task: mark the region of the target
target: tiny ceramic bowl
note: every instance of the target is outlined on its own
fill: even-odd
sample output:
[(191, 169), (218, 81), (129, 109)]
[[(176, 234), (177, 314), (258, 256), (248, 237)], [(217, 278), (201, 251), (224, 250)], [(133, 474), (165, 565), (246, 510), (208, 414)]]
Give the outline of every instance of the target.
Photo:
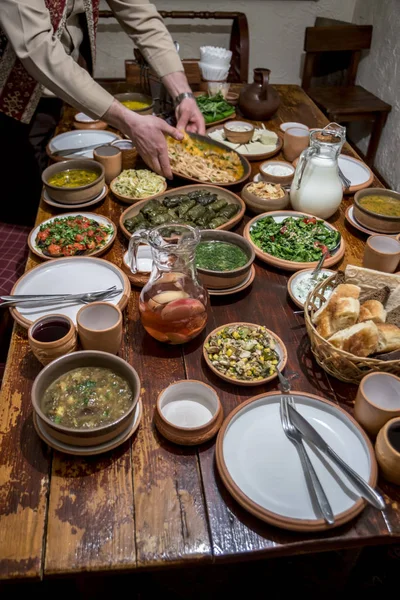
[[(132, 426), (135, 416), (135, 409), (140, 393), (140, 380), (136, 370), (121, 358), (108, 353), (97, 351), (78, 351), (58, 358), (45, 367), (36, 378), (32, 386), (31, 397), (34, 410), (41, 420), (44, 429), (50, 436), (64, 443), (76, 446), (93, 446), (104, 443), (115, 438), (125, 430)], [(70, 371), (83, 367), (103, 367), (111, 370), (125, 379), (128, 383), (132, 391), (132, 404), (128, 411), (112, 423), (92, 428), (71, 428), (56, 423), (47, 417), (42, 408), (42, 400), (45, 392), (54, 381)]]
[(385, 424), (379, 432), (376, 440), (375, 449), (376, 458), (383, 476), (386, 480), (397, 485), (400, 485), (400, 417), (392, 419)]
[(297, 128), (304, 129), (308, 131), (309, 131), (309, 127), (304, 124), (297, 122), (285, 122), (279, 125), (282, 132), (285, 132), (287, 129), (295, 127)]
[(359, 202), (365, 197), (373, 195), (379, 195), (393, 198), (398, 201), (399, 207), (400, 209), (400, 193), (390, 190), (379, 188), (366, 188), (368, 189), (359, 190), (354, 197), (354, 218), (362, 225), (368, 229), (378, 233), (395, 234), (400, 232), (400, 216), (391, 216), (381, 215), (366, 208)]
[[(304, 308), (305, 302), (299, 299), (296, 293), (296, 286), (304, 276), (307, 276), (313, 272), (315, 268), (311, 268), (307, 269), (302, 269), (294, 273), (289, 279), (287, 285), (287, 290), (290, 297), (294, 304), (300, 308)], [(328, 278), (335, 273), (335, 271), (322, 268), (320, 273), (326, 274)], [(322, 279), (318, 279), (314, 287), (320, 283)]]
[(217, 393), (212, 387), (200, 381), (192, 380), (183, 380), (174, 383), (167, 387), (158, 395), (154, 416), (155, 425), (160, 433), (171, 442), (182, 445), (195, 445), (203, 443), (212, 438), (219, 430), (223, 421), (223, 409)]
[(141, 115), (152, 115), (154, 108), (154, 102), (151, 96), (140, 93), (130, 92), (115, 94), (114, 97), (117, 100), (122, 103), (128, 101), (140, 102), (147, 103), (147, 106), (133, 111)]
[[(252, 138), (254, 133), (254, 126), (250, 123), (242, 121), (230, 121), (224, 124), (224, 130), (225, 136), (228, 141), (232, 143), (245, 144), (249, 142)], [(242, 131), (235, 131), (235, 127), (240, 127)]]
[[(260, 173), (263, 180), (267, 182), (277, 183), (283, 185), (289, 185), (292, 181), (294, 177), (295, 169), (291, 163), (284, 161), (278, 161), (268, 160), (270, 161), (263, 162), (260, 166)], [(289, 175), (281, 176), (275, 175), (268, 173), (268, 167), (272, 166), (279, 166), (288, 168), (291, 172)]]
[(241, 193), (242, 198), (247, 206), (253, 213), (258, 214), (280, 210), (284, 209), (289, 207), (290, 201), (289, 193), (285, 190), (283, 196), (279, 198), (260, 198), (247, 189), (255, 182), (250, 182), (244, 186)]
[(86, 129), (103, 130), (107, 129), (108, 125), (106, 122), (98, 119), (93, 119), (87, 115), (81, 112), (82, 113), (77, 113), (74, 117), (74, 122), (73, 124), (75, 129)]
[[(42, 181), (47, 192), (51, 199), (66, 204), (80, 204), (92, 200), (102, 192), (105, 184), (105, 171), (103, 166), (94, 160), (88, 159), (74, 159), (72, 160), (61, 161), (51, 165), (44, 170), (42, 174)], [(49, 179), (58, 173), (71, 170), (83, 170), (94, 171), (98, 176), (94, 181), (88, 184), (71, 188), (55, 186), (49, 183)]]
[(152, 259), (152, 255), (150, 246), (143, 244), (138, 246), (137, 257), (138, 272), (134, 274), (131, 269), (129, 262), (129, 255), (128, 251), (124, 253), (123, 257), (122, 268), (125, 273), (132, 284), (138, 287), (143, 287), (149, 280), (153, 262)]
[(372, 372), (364, 377), (361, 381), (356, 396), (354, 407), (354, 417), (361, 425), (372, 437), (376, 436), (381, 428), (391, 419), (395, 417), (400, 417), (400, 378), (390, 373), (378, 372)]
[[(31, 350), (37, 359), (45, 366), (61, 356), (74, 352), (77, 348), (77, 332), (74, 324), (68, 316), (59, 314), (52, 314), (38, 319), (28, 328), (28, 339)], [(41, 333), (43, 338), (49, 341), (39, 339)], [(57, 331), (60, 336), (62, 337), (57, 337)]]
[(255, 258), (255, 253), (250, 243), (241, 236), (235, 233), (228, 231), (218, 230), (203, 230), (201, 233), (201, 242), (219, 241), (236, 245), (245, 253), (248, 259), (244, 266), (228, 271), (222, 271), (212, 270), (200, 267), (196, 267), (200, 280), (205, 287), (215, 290), (219, 290), (228, 289), (239, 285), (246, 280), (249, 275), (250, 270)]

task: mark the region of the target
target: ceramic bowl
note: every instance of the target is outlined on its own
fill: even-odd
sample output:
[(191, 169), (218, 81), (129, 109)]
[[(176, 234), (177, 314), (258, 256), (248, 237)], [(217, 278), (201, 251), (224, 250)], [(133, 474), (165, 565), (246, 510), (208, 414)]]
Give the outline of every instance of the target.
[(116, 305), (106, 302), (98, 301), (82, 306), (76, 315), (78, 333), (83, 350), (98, 350), (113, 354), (117, 354), (120, 348), (122, 339), (122, 326), (123, 320), (121, 311)]
[(246, 205), (253, 213), (258, 214), (285, 209), (289, 207), (290, 201), (289, 193), (285, 190), (284, 196), (276, 199), (270, 198), (264, 199), (257, 196), (248, 189), (254, 182), (247, 183), (242, 190), (241, 195)]
[[(295, 287), (300, 280), (306, 275), (311, 274), (314, 270), (314, 268), (310, 268), (308, 269), (302, 269), (294, 273), (289, 279), (287, 285), (287, 290), (290, 297), (293, 302), (300, 308), (304, 308), (304, 302), (300, 300), (295, 292)], [(329, 277), (335, 273), (335, 271), (322, 268), (321, 273), (325, 274)], [(316, 285), (321, 282), (321, 279), (318, 279)]]
[(118, 193), (115, 188), (115, 184), (118, 178), (119, 177), (115, 177), (110, 184), (110, 188), (113, 194), (117, 199), (126, 204), (135, 204), (142, 201), (147, 201), (156, 198), (165, 193), (167, 187), (167, 183), (164, 178), (163, 186), (160, 191), (154, 194), (148, 196), (135, 198)]
[[(132, 425), (135, 415), (135, 407), (139, 399), (140, 389), (140, 382), (137, 372), (124, 360), (111, 354), (98, 351), (79, 351), (58, 358), (44, 368), (36, 378), (32, 386), (31, 397), (34, 410), (41, 420), (45, 431), (53, 438), (62, 442), (76, 446), (92, 446), (104, 443), (115, 438)], [(90, 429), (79, 428), (73, 429), (51, 421), (42, 411), (41, 404), (43, 396), (48, 387), (58, 378), (64, 374), (74, 369), (88, 366), (93, 367), (102, 367), (110, 369), (124, 378), (130, 384), (133, 396), (131, 408), (121, 417), (112, 423)]]
[(140, 93), (130, 92), (126, 92), (124, 93), (114, 94), (115, 99), (122, 103), (122, 102), (127, 101), (147, 102), (149, 104), (145, 108), (132, 111), (142, 115), (152, 115), (154, 108), (154, 102), (151, 96)]
[(239, 97), (239, 93), (233, 92), (228, 92), (226, 96), (226, 101), (230, 104), (234, 106), (236, 106), (238, 103)]
[(227, 231), (207, 230), (201, 232), (201, 242), (218, 241), (234, 244), (244, 251), (248, 259), (244, 266), (228, 271), (218, 271), (197, 267), (197, 272), (202, 283), (206, 288), (210, 288), (214, 290), (221, 290), (231, 288), (244, 282), (248, 276), (255, 257), (255, 253), (250, 243), (238, 234)]
[[(102, 192), (105, 184), (105, 174), (104, 167), (94, 160), (88, 159), (73, 159), (71, 160), (61, 161), (51, 165), (44, 170), (42, 174), (42, 181), (47, 192), (51, 199), (62, 203), (71, 205), (83, 203), (92, 200)], [(73, 188), (59, 187), (50, 184), (47, 180), (56, 174), (68, 170), (84, 170), (95, 171), (98, 175), (97, 179), (91, 183)]]
[[(260, 166), (260, 172), (262, 179), (268, 182), (277, 183), (283, 185), (289, 185), (292, 181), (294, 177), (295, 169), (291, 163), (284, 161), (278, 161), (271, 160), (263, 162)], [(273, 175), (267, 172), (268, 166), (283, 166), (288, 168), (291, 170), (291, 174), (284, 176)]]
[(382, 474), (385, 479), (395, 484), (400, 485), (400, 417), (392, 419), (385, 424), (379, 432), (377, 438), (375, 448), (376, 457)]
[(171, 442), (182, 445), (195, 445), (203, 443), (212, 438), (220, 428), (223, 420), (223, 413), (222, 406), (217, 393), (212, 387), (200, 381), (192, 380), (183, 380), (171, 384), (158, 395), (154, 416), (155, 425), (160, 433)]
[[(203, 356), (208, 367), (219, 377), (225, 381), (236, 385), (249, 387), (252, 386), (261, 385), (270, 381), (277, 377), (277, 373), (276, 372), (269, 376), (259, 380), (251, 380), (247, 381), (238, 379), (234, 377), (224, 374), (217, 369), (210, 360), (206, 345), (210, 340), (210, 338), (226, 327), (239, 326), (244, 326), (251, 329), (259, 326), (255, 324), (244, 322), (237, 322), (235, 323), (228, 323), (213, 330), (206, 338), (203, 345)], [(276, 341), (275, 349), (279, 357), (278, 367), (281, 372), (284, 369), (287, 361), (287, 351), (283, 342), (275, 333), (268, 329), (265, 331)]]
[[(250, 123), (242, 121), (230, 121), (223, 126), (226, 139), (230, 142), (240, 144), (245, 144), (249, 142), (252, 138), (254, 133), (254, 126)], [(235, 127), (239, 127), (243, 129), (242, 131), (234, 131)]]
[(373, 372), (365, 376), (360, 383), (355, 400), (354, 411), (354, 417), (369, 434), (374, 437), (378, 434), (379, 430), (391, 419), (395, 417), (400, 417), (400, 378), (392, 374), (388, 373)]
[[(74, 324), (70, 318), (65, 315), (53, 314), (46, 317), (42, 317), (36, 320), (28, 329), (28, 341), (31, 349), (36, 358), (45, 366), (54, 360), (66, 354), (73, 352), (77, 349), (77, 333)], [(36, 336), (40, 330), (46, 330), (51, 324), (55, 325), (62, 329), (65, 329), (65, 334), (57, 338), (50, 341), (39, 341)]]
[(400, 206), (400, 193), (390, 190), (379, 188), (367, 188), (356, 192), (354, 199), (354, 217), (359, 223), (368, 229), (380, 233), (395, 234), (400, 232), (400, 217), (380, 215), (369, 210), (360, 204), (361, 199), (371, 195), (389, 196), (398, 200)]

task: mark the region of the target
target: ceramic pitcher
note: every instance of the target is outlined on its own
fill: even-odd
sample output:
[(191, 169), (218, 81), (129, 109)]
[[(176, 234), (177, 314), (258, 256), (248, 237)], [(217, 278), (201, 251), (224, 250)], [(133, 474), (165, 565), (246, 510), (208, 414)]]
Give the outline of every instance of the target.
[(265, 68), (256, 68), (254, 71), (254, 82), (241, 91), (239, 99), (239, 107), (243, 115), (248, 118), (254, 120), (267, 120), (273, 116), (278, 108), (280, 103), (280, 98), (278, 92), (269, 84), (270, 70)]

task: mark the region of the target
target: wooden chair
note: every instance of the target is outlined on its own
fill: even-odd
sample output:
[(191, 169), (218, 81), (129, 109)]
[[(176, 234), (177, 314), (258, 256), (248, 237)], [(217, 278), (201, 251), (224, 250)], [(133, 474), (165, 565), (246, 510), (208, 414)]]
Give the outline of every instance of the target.
[[(349, 24), (341, 24), (332, 26), (319, 26), (306, 28), (304, 48), (306, 54), (302, 80), (302, 87), (312, 99), (327, 115), (330, 120), (342, 123), (357, 121), (372, 121), (372, 131), (366, 155), (366, 162), (372, 167), (379, 143), (382, 131), (387, 119), (388, 114), (391, 110), (391, 106), (355, 83), (359, 63), (362, 50), (370, 49), (372, 36), (372, 25), (361, 26)], [(312, 86), (312, 79), (315, 74), (317, 65), (323, 62), (323, 53), (336, 53), (342, 57), (347, 53), (350, 58), (344, 80), (343, 85)]]

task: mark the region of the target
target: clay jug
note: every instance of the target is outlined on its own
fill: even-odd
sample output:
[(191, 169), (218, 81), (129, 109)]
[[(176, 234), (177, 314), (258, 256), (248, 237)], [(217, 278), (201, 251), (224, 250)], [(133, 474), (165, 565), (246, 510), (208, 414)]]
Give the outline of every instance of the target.
[(256, 68), (254, 71), (254, 82), (243, 89), (240, 94), (239, 101), (239, 107), (243, 115), (248, 118), (254, 120), (268, 120), (276, 111), (280, 103), (280, 98), (278, 93), (269, 83), (270, 70), (265, 68)]

